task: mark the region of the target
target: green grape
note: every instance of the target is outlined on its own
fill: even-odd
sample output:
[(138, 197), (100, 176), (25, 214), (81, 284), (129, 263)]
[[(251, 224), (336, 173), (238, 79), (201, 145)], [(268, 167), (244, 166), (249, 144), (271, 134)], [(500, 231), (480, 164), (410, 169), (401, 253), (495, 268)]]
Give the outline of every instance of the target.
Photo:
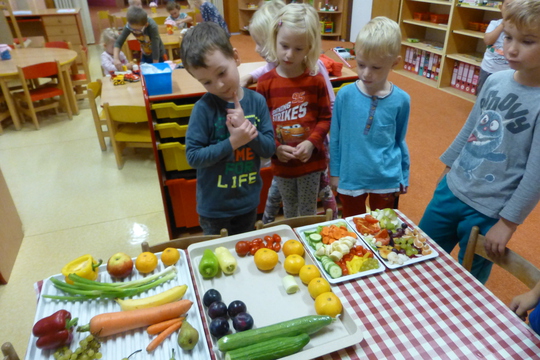
[(77, 360), (77, 353), (73, 353), (70, 357), (70, 360)]
[(80, 357), (80, 360), (90, 360), (90, 357), (88, 355), (84, 354)]
[(94, 336), (91, 334), (87, 336), (86, 340), (89, 342), (93, 341), (94, 340)]
[(413, 253), (412, 251), (414, 250), (410, 249), (407, 249), (406, 251), (406, 255), (410, 257)]
[(98, 351), (95, 355), (95, 359), (101, 359), (102, 358), (102, 354), (99, 352)]
[(89, 342), (85, 339), (84, 339), (80, 341), (79, 344), (83, 349), (87, 347), (88, 343)]

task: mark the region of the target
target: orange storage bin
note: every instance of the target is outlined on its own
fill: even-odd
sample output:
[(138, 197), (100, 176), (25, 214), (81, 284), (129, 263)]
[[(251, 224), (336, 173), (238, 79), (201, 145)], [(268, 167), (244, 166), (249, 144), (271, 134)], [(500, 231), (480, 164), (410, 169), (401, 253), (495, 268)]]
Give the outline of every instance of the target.
[(447, 24), (449, 19), (449, 14), (432, 14), (434, 13), (430, 14), (430, 20), (432, 23), (443, 24)]
[(167, 180), (165, 184), (168, 189), (173, 212), (174, 216), (174, 220), (176, 227), (194, 227), (199, 226), (199, 221), (198, 214), (196, 210), (196, 179), (175, 179), (171, 180)]
[(428, 12), (414, 12), (413, 15), (413, 19), (419, 21), (429, 21), (430, 19), (430, 15), (432, 15)]
[(487, 28), (489, 25), (489, 23), (479, 23), (479, 30), (480, 32), (484, 32), (485, 33), (487, 29)]
[(479, 31), (481, 23), (470, 21), (469, 21), (468, 25), (468, 29), (471, 30), (475, 31)]
[(261, 168), (260, 173), (263, 184), (260, 195), (260, 201), (259, 205), (257, 209), (257, 213), (260, 214), (264, 213), (265, 206), (268, 194), (269, 189), (273, 179), (273, 175), (270, 167), (263, 167), (265, 168)]

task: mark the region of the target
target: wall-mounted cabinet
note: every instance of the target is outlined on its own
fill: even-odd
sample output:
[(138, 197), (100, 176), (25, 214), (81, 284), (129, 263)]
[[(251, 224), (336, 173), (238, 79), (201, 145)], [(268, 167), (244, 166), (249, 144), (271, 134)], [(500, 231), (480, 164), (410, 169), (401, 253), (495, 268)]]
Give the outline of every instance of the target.
[[(321, 25), (321, 33), (323, 40), (337, 40), (347, 38), (346, 29), (346, 24), (348, 11), (344, 0), (295, 0), (287, 0), (286, 3), (290, 3), (294, 2), (301, 3), (308, 3), (314, 6), (317, 11)], [(249, 23), (253, 15), (263, 1), (253, 0), (238, 0), (239, 23), (240, 31), (249, 32)]]
[(451, 86), (455, 66), (457, 62), (476, 66), (480, 66), (485, 48), (483, 40), (485, 28), (490, 21), (501, 17), (498, 7), (476, 6), (463, 4), (460, 0), (403, 0), (401, 7), (400, 26), (402, 34), (402, 58), (407, 60), (407, 49), (412, 48), (438, 55), (439, 61), (436, 81), (406, 70), (406, 61), (397, 72), (474, 102), (477, 96), (457, 89)]

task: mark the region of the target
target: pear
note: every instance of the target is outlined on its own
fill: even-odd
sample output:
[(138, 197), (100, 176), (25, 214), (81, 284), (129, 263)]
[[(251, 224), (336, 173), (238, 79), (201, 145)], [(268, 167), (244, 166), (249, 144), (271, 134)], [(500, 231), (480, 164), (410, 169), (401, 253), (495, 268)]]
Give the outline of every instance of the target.
[(196, 345), (199, 339), (199, 334), (197, 330), (190, 325), (185, 319), (181, 327), (180, 332), (178, 336), (178, 345), (184, 350), (192, 350)]

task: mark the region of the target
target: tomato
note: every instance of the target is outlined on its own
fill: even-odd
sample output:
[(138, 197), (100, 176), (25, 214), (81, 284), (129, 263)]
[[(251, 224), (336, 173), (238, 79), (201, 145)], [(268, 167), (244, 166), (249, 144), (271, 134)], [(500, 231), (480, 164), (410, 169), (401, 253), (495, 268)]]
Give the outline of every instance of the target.
[(263, 240), (261, 238), (257, 238), (251, 241), (252, 246), (253, 245), (263, 244)]
[(273, 250), (277, 252), (279, 252), (281, 249), (281, 244), (278, 242), (274, 242), (273, 246)]
[(272, 237), (274, 242), (279, 243), (281, 242), (281, 237), (277, 234), (273, 234), (273, 236)]
[(236, 243), (235, 247), (236, 253), (239, 255), (237, 256), (243, 257), (250, 253), (250, 244), (246, 241), (240, 241)]
[(258, 252), (256, 251), (260, 249), (260, 246), (255, 244), (256, 245), (252, 245), (250, 249), (250, 253), (251, 255), (255, 255), (256, 252)]

